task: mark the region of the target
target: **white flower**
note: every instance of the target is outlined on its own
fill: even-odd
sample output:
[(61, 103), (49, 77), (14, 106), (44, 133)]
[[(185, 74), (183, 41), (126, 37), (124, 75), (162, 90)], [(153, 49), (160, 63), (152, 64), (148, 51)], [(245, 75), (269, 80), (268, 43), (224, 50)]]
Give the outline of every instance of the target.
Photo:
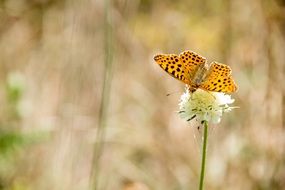
[(188, 121), (195, 119), (199, 122), (207, 121), (208, 122), (215, 124), (219, 123), (221, 121), (221, 117), (224, 112), (228, 112), (232, 110), (234, 107), (229, 106), (230, 103), (231, 105), (234, 101), (235, 100), (231, 98), (231, 96), (224, 93), (218, 92), (212, 92), (206, 91), (199, 89), (192, 93), (186, 88), (186, 92), (181, 96), (179, 106), (179, 112), (180, 116)]

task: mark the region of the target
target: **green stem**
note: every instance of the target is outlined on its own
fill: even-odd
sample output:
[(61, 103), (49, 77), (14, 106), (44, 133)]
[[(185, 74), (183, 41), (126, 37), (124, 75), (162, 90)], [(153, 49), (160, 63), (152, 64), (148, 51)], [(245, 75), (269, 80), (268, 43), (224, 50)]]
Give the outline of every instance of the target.
[(204, 181), (205, 171), (206, 160), (207, 146), (208, 130), (208, 122), (206, 121), (202, 122), (204, 123), (204, 129), (203, 144), (202, 159), (201, 166), (200, 179), (199, 186), (199, 190), (203, 190)]

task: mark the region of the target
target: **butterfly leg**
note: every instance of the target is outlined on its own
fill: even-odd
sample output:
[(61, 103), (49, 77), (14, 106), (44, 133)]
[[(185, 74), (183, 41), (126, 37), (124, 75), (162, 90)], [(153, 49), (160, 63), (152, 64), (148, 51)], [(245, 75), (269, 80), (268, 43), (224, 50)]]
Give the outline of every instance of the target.
[(195, 92), (197, 88), (196, 88), (191, 85), (186, 85), (186, 90), (190, 93), (194, 93)]

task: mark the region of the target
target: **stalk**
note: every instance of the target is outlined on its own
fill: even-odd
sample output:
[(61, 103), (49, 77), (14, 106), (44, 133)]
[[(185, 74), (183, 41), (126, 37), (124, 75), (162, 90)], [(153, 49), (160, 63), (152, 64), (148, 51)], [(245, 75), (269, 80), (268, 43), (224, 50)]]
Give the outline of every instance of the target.
[(199, 190), (203, 190), (204, 182), (205, 171), (206, 161), (207, 146), (208, 130), (208, 122), (206, 121), (203, 122), (204, 126), (203, 143), (202, 157), (201, 166), (200, 179), (199, 186)]
[(109, 104), (109, 99), (111, 86), (112, 74), (112, 60), (113, 56), (112, 39), (112, 30), (110, 10), (110, 0), (104, 0), (104, 28), (104, 63), (105, 67), (102, 93), (99, 113), (98, 120), (98, 125), (96, 137), (96, 141), (94, 145), (93, 159), (92, 163), (91, 178), (91, 189), (97, 190), (99, 187), (98, 185), (100, 173), (100, 158), (102, 154), (104, 146), (106, 125), (106, 116)]

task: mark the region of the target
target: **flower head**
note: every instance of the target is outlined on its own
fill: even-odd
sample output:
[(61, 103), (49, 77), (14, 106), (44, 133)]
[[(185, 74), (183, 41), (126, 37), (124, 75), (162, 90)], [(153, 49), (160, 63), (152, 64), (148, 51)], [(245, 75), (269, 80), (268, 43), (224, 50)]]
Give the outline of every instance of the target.
[(195, 119), (200, 122), (206, 121), (212, 123), (216, 124), (220, 122), (221, 121), (221, 117), (224, 112), (228, 112), (235, 108), (228, 105), (231, 104), (235, 101), (230, 97), (232, 96), (219, 92), (212, 92), (206, 91), (199, 89), (192, 93), (187, 89), (186, 88), (186, 92), (181, 96), (179, 106), (179, 112), (180, 116), (188, 121)]

